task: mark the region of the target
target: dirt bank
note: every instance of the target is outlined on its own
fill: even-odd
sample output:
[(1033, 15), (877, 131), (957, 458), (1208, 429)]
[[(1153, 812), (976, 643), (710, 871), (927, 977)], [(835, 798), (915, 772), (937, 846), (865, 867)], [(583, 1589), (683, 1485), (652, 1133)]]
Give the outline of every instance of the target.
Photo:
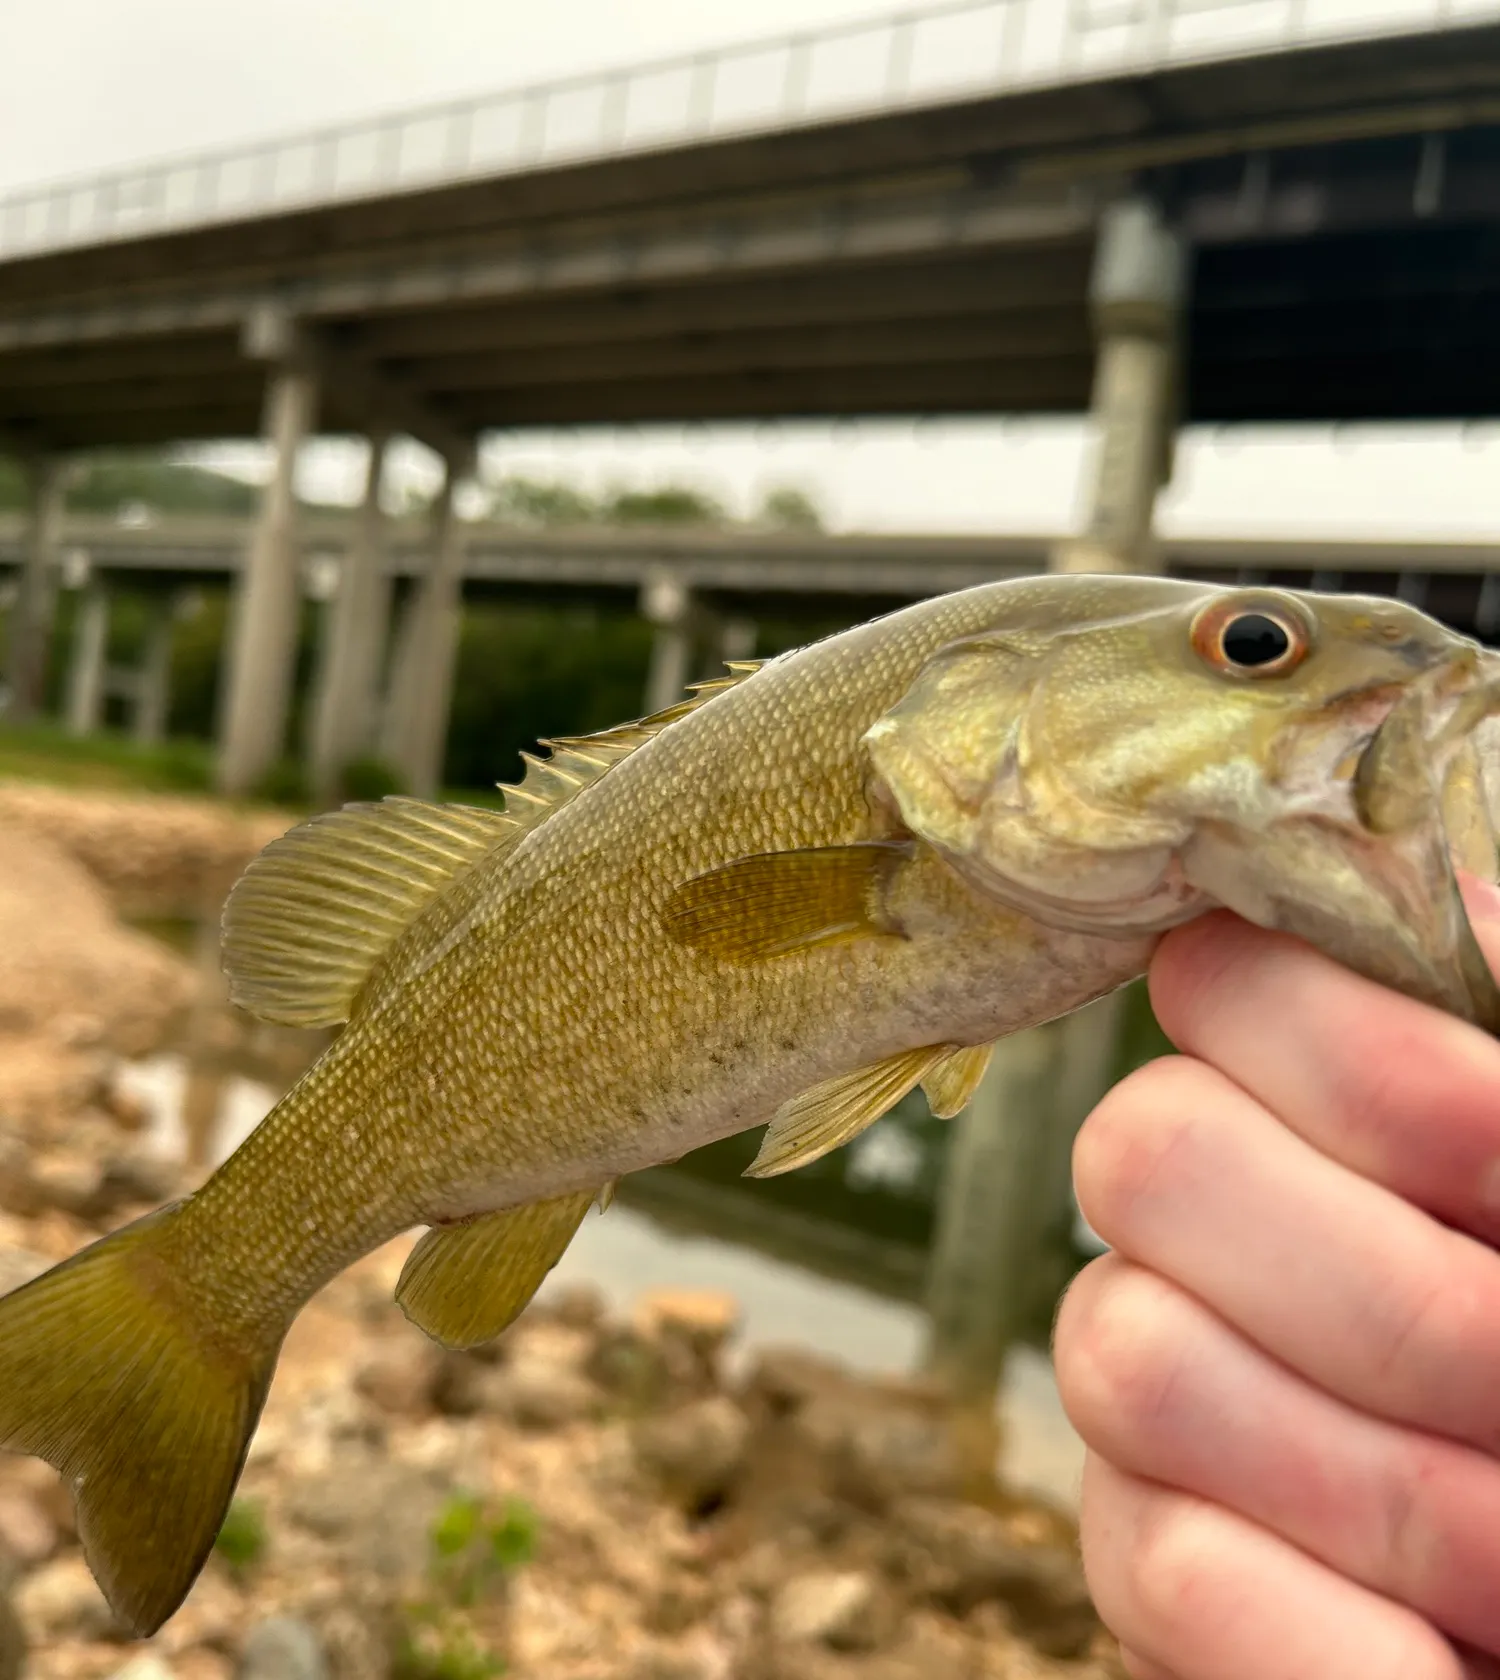
[(12, 1133), (26, 1133), (39, 1121), (72, 1114), (88, 1104), (106, 1081), (112, 1057), (144, 1054), (162, 1042), (193, 997), (194, 979), (188, 965), (153, 939), (122, 926), (101, 883), (58, 843), (0, 818), (0, 1122)]
[(0, 827), (22, 830), (52, 842), (91, 872), (123, 914), (137, 917), (195, 915), (206, 902), (221, 899), (234, 878), (257, 853), (298, 819), (286, 812), (234, 808), (211, 800), (66, 789), (16, 781), (0, 781)]

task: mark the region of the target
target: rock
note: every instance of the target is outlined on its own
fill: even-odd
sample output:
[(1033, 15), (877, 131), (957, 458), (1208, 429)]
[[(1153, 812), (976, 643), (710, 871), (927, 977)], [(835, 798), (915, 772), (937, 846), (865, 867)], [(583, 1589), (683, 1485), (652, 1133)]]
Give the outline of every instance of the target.
[(36, 1159), (31, 1164), (25, 1195), (29, 1197), (28, 1205), (17, 1207), (15, 1211), (35, 1214), (49, 1210), (57, 1210), (78, 1218), (90, 1218), (102, 1184), (103, 1176), (99, 1162), (67, 1154), (55, 1154)]
[(712, 1611), (714, 1595), (709, 1583), (694, 1575), (683, 1574), (666, 1580), (646, 1605), (645, 1624), (652, 1633), (670, 1636), (682, 1633), (704, 1619)]
[(680, 1336), (703, 1357), (714, 1358), (739, 1326), (741, 1313), (738, 1301), (731, 1295), (722, 1291), (673, 1289), (648, 1292), (637, 1299), (632, 1316), (633, 1327), (645, 1337)]
[(450, 1417), (471, 1417), (479, 1413), (485, 1405), (484, 1380), (495, 1362), (476, 1358), (472, 1352), (436, 1349), (439, 1357), (432, 1381), (431, 1403), (440, 1414)]
[(430, 1531), (443, 1503), (444, 1493), (429, 1475), (401, 1464), (381, 1463), (362, 1454), (340, 1462), (334, 1469), (301, 1479), (294, 1485), (287, 1503), (288, 1515), (303, 1527), (337, 1545), (346, 1562), (353, 1568), (396, 1582), (417, 1578), (427, 1565)]
[(105, 1162), (95, 1206), (84, 1217), (107, 1218), (129, 1205), (139, 1203), (159, 1205), (171, 1200), (181, 1188), (182, 1172), (180, 1164), (154, 1151), (136, 1150), (117, 1156)]
[(3, 1491), (6, 1496), (14, 1496), (34, 1504), (64, 1542), (76, 1538), (76, 1513), (70, 1487), (52, 1467), (39, 1459), (27, 1457), (0, 1457), (0, 1466), (4, 1473)]
[(355, 1388), (383, 1411), (399, 1416), (420, 1417), (431, 1412), (439, 1370), (443, 1363), (442, 1350), (424, 1340), (419, 1342), (405, 1337), (379, 1346), (363, 1361), (355, 1376)]
[(965, 1486), (967, 1472), (954, 1435), (941, 1414), (884, 1395), (856, 1389), (851, 1383), (843, 1394), (826, 1394), (807, 1403), (795, 1416), (795, 1430), (826, 1460), (835, 1492), (868, 1509), (877, 1511), (906, 1496), (957, 1496)]
[(632, 1410), (644, 1410), (659, 1404), (670, 1391), (696, 1389), (699, 1372), (690, 1351), (679, 1345), (666, 1348), (634, 1330), (616, 1326), (601, 1333), (584, 1367), (584, 1374), (617, 1401)]
[(25, 1570), (32, 1569), (52, 1556), (61, 1538), (58, 1527), (40, 1501), (20, 1490), (0, 1492), (0, 1554), (8, 1555)]
[(757, 1408), (763, 1407), (775, 1415), (796, 1411), (820, 1395), (845, 1392), (850, 1384), (848, 1374), (840, 1367), (803, 1349), (790, 1347), (767, 1347), (759, 1353), (745, 1383), (744, 1397), (747, 1404)]
[(107, 1078), (102, 1084), (96, 1099), (100, 1108), (105, 1112), (119, 1129), (131, 1134), (139, 1134), (147, 1129), (151, 1121), (150, 1107), (140, 1095), (130, 1090), (114, 1078)]
[(803, 1574), (785, 1582), (772, 1599), (768, 1621), (773, 1639), (784, 1644), (821, 1644), (843, 1651), (870, 1650), (886, 1641), (894, 1624), (894, 1614), (875, 1577), (865, 1571), (823, 1572)]
[(594, 1285), (584, 1282), (574, 1282), (559, 1286), (546, 1297), (545, 1305), (548, 1315), (561, 1324), (573, 1329), (591, 1331), (599, 1327), (607, 1317), (608, 1305), (603, 1292)]
[(22, 1249), (7, 1248), (0, 1250), (0, 1296), (20, 1287), (50, 1268), (51, 1262), (45, 1258)]
[(235, 1680), (328, 1680), (328, 1668), (321, 1642), (311, 1627), (294, 1617), (277, 1616), (258, 1623), (248, 1634)]
[(674, 1644), (653, 1641), (637, 1650), (622, 1673), (621, 1680), (729, 1680), (736, 1671), (732, 1655), (720, 1642), (709, 1639), (699, 1639), (690, 1643)]
[(564, 1365), (533, 1358), (518, 1359), (484, 1374), (478, 1389), (482, 1409), (523, 1428), (545, 1430), (561, 1428), (601, 1415), (604, 1400), (596, 1384), (583, 1374)]
[(27, 1640), (21, 1623), (7, 1593), (0, 1591), (0, 1680), (22, 1680), (27, 1658)]
[(892, 1562), (916, 1590), (954, 1616), (964, 1617), (988, 1599), (1004, 1602), (1017, 1629), (1043, 1654), (1069, 1659), (1084, 1653), (1100, 1628), (1078, 1559), (1064, 1546), (1018, 1544), (1003, 1518), (980, 1507), (949, 1501), (909, 1500), (893, 1510)]
[(58, 1043), (68, 1048), (87, 1049), (98, 1047), (105, 1039), (105, 1024), (98, 1015), (84, 1012), (69, 1012), (54, 1018), (52, 1022), (52, 1035)]
[(80, 1554), (61, 1557), (25, 1577), (14, 1592), (15, 1609), (30, 1638), (42, 1644), (62, 1636), (95, 1640), (116, 1636), (121, 1630)]
[(109, 1680), (176, 1680), (174, 1669), (154, 1653), (148, 1651), (139, 1654), (113, 1673)]
[(663, 1416), (648, 1419), (637, 1427), (635, 1440), (638, 1463), (661, 1485), (667, 1496), (691, 1514), (700, 1514), (722, 1502), (745, 1462), (752, 1427), (743, 1410), (729, 1396), (719, 1395), (682, 1405)]

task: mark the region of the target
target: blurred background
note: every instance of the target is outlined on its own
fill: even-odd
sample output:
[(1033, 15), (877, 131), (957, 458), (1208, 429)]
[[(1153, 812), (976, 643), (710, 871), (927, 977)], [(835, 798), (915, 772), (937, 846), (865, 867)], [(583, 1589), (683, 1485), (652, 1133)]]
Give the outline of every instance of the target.
[[(587, 732), (669, 705), (728, 660), (765, 657), (938, 592), (1048, 569), (1128, 571), (1396, 595), (1487, 641), (1500, 626), (1500, 15), (1492, 0), (956, 0), (891, 12), (838, 0), (762, 0), (753, 22), (720, 0), (557, 0), (522, 17), (478, 0), (222, 0), (58, 0), (7, 20), (0, 175), (0, 1288), (201, 1181), (328, 1042), (258, 1025), (227, 1006), (217, 968), (217, 909), (254, 852), (308, 812), (397, 791), (491, 804), (540, 737)], [(965, 1114), (939, 1123), (916, 1094), (850, 1146), (785, 1179), (742, 1180), (758, 1139), (741, 1137), (627, 1181), (502, 1345), (440, 1356), (389, 1302), (409, 1240), (368, 1259), (318, 1299), (293, 1335), (230, 1522), (190, 1603), (146, 1649), (125, 1646), (88, 1577), (56, 1477), (33, 1462), (0, 1461), (0, 1680), (465, 1679), (504, 1672), (563, 1680), (851, 1680), (1118, 1673), (1078, 1570), (1073, 1515), (1082, 1450), (1059, 1407), (1046, 1349), (1060, 1292), (1099, 1246), (1073, 1205), (1068, 1160), (1076, 1128), (1110, 1082), (1166, 1048), (1140, 986), (1003, 1046)]]

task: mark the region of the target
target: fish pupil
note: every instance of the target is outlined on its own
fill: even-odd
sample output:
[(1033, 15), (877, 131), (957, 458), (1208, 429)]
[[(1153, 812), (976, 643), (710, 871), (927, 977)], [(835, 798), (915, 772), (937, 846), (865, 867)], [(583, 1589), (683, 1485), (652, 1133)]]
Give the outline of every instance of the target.
[(1287, 630), (1274, 619), (1260, 613), (1247, 613), (1234, 618), (1225, 626), (1221, 640), (1223, 655), (1229, 662), (1240, 667), (1253, 668), (1272, 663), (1281, 658), (1290, 650), (1291, 642)]

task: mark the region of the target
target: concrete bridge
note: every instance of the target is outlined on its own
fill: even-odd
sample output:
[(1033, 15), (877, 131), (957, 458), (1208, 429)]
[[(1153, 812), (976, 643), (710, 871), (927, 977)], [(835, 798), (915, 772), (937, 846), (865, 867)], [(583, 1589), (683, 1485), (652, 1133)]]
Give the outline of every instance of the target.
[[(721, 660), (754, 655), (757, 616), (857, 619), (936, 593), (1046, 569), (1059, 544), (1055, 536), (796, 535), (748, 530), (623, 529), (522, 529), (491, 522), (459, 522), (452, 535), (457, 601), (590, 599), (642, 611), (656, 626), (643, 711), (668, 706), (692, 677), (716, 672)], [(168, 713), (172, 627), (194, 592), (240, 587), (251, 553), (252, 520), (232, 517), (174, 517), (129, 525), (115, 519), (73, 517), (57, 531), (58, 584), (79, 594), (70, 650), (50, 649), (67, 660), (65, 715), (69, 731), (83, 736), (99, 728), (107, 696), (126, 699), (138, 740), (160, 740)], [(1176, 576), (1391, 594), (1415, 602), (1456, 628), (1490, 640), (1500, 634), (1500, 538), (1493, 544), (1179, 538), (1159, 542), (1161, 567)], [(313, 688), (311, 770), (334, 773), (314, 756), (329, 737), (340, 649), (339, 585), (364, 536), (359, 514), (320, 510), (303, 514), (295, 536), (300, 594), (323, 604)], [(373, 567), (378, 597), (413, 607), (430, 562), (431, 531), (422, 519), (389, 520)], [(111, 603), (122, 595), (145, 596), (152, 608), (141, 664), (134, 670), (112, 666), (107, 659)], [(399, 669), (412, 644), (398, 640), (387, 677), (379, 663), (368, 679), (380, 698), (372, 739), (379, 746), (397, 734), (390, 709), (418, 678)], [(26, 552), (26, 521), (0, 516), (0, 600), (18, 596)], [(419, 784), (430, 793), (440, 784), (441, 741)], [(431, 697), (444, 717), (449, 696)]]
[(226, 791), (249, 787), (283, 749), (299, 559), (291, 470), (314, 428), (365, 433), (373, 445), (366, 508), (339, 574), (315, 763), (320, 780), (365, 749), (391, 602), (377, 497), (387, 438), (405, 432), (439, 451), (449, 468), (423, 570), (399, 629), (384, 747), (414, 786), (429, 782), (442, 745), (463, 562), (451, 494), (484, 431), (525, 425), (788, 416), (1095, 411), (1100, 439), (1087, 528), (1051, 560), (1075, 568), (1156, 566), (1150, 521), (1179, 423), (1490, 416), (1500, 375), (1500, 16), (1491, 0), (1398, 0), (1381, 29), (1323, 11), (1331, 0), (1079, 0), (958, 0), (935, 9), (486, 98), (40, 189), (0, 202), (0, 438), (30, 464), (33, 506), (9, 655), (13, 712), (25, 716), (41, 692), (65, 456), (80, 449), (262, 433), (277, 461), (239, 578), (219, 771)]

